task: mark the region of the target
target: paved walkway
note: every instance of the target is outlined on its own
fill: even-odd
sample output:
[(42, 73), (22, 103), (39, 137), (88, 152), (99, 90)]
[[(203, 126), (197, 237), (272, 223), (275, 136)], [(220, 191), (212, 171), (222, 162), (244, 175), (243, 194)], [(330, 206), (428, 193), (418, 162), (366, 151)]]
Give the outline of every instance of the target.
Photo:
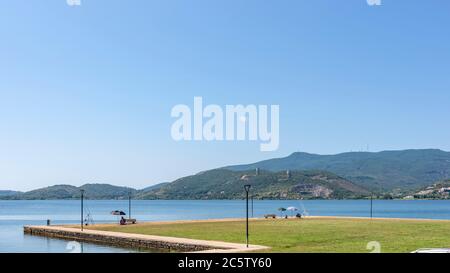
[[(270, 247), (255, 245), (251, 245), (247, 248), (245, 244), (230, 243), (218, 241), (195, 240), (195, 239), (180, 238), (161, 236), (137, 234), (105, 231), (84, 229), (83, 234), (110, 237), (114, 237), (118, 239), (131, 239), (147, 241), (154, 241), (171, 243), (176, 244), (184, 244), (189, 245), (204, 246), (212, 249), (210, 250), (196, 252), (199, 253), (227, 253), (250, 252), (255, 252), (267, 250)], [(28, 226), (29, 229), (37, 229), (53, 231), (62, 231), (75, 234), (74, 235), (82, 233), (81, 232), (80, 228), (75, 228), (59, 226)], [(109, 243), (106, 240), (105, 243)]]

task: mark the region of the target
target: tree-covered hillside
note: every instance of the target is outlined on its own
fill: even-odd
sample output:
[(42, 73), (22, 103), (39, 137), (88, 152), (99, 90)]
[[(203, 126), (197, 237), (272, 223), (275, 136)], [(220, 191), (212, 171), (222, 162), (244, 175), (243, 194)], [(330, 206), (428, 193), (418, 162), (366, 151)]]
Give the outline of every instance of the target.
[(320, 170), (332, 172), (364, 187), (376, 190), (411, 189), (429, 185), (437, 181), (445, 180), (450, 178), (450, 153), (442, 150), (417, 150), (387, 151), (375, 153), (363, 152), (359, 152), (345, 153), (333, 155), (322, 155), (303, 153), (294, 153), (287, 157), (268, 160), (246, 165), (240, 165), (227, 167), (226, 169), (238, 171), (258, 168), (272, 171), (293, 170)]
[(363, 197), (369, 194), (367, 190), (331, 173), (322, 171), (282, 172), (273, 173), (273, 172), (262, 171), (258, 175), (253, 171), (234, 171), (222, 169), (216, 169), (179, 179), (156, 190), (147, 192), (137, 196), (141, 199), (239, 199), (244, 197), (244, 191), (243, 187), (246, 183), (252, 185), (252, 195), (260, 199), (296, 199), (300, 198), (309, 199), (313, 198), (330, 199), (353, 198)]

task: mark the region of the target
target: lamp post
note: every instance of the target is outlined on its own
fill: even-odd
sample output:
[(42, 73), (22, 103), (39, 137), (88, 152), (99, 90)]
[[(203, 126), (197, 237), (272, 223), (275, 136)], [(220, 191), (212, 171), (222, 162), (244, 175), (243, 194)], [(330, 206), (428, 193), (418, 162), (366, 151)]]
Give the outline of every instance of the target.
[(248, 249), (249, 243), (249, 201), (249, 193), (251, 186), (252, 185), (245, 185), (244, 188), (246, 192), (246, 243)]
[(371, 194), (370, 205), (370, 218), (373, 219), (373, 193)]
[(128, 216), (129, 214), (129, 219), (131, 219), (131, 192), (130, 190), (128, 198), (129, 200), (128, 199), (129, 203), (129, 211)]
[(251, 198), (251, 215), (253, 219), (254, 217), (254, 197), (252, 193)]
[(79, 191), (81, 191), (81, 217), (80, 221), (81, 227), (81, 231), (83, 231), (84, 227), (84, 214), (83, 216), (84, 212), (84, 193), (85, 191), (83, 189)]

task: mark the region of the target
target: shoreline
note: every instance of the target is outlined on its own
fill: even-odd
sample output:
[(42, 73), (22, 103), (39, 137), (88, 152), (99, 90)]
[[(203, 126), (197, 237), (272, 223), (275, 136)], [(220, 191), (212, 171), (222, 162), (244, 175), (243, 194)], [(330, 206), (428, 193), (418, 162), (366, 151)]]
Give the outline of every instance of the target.
[[(329, 220), (327, 219), (336, 220), (365, 220), (388, 221), (406, 221), (429, 222), (450, 222), (450, 219), (440, 219), (418, 218), (402, 218), (372, 217), (374, 218), (366, 217), (340, 216), (304, 216), (301, 218), (292, 217), (284, 218), (278, 217), (274, 219), (265, 219), (264, 217), (258, 218), (249, 218), (249, 221), (273, 221), (296, 220), (300, 221), (309, 219), (320, 220)], [(246, 218), (216, 218), (214, 219), (204, 219), (182, 220), (155, 221), (143, 221), (136, 224), (137, 225), (167, 225), (178, 224), (201, 223), (209, 223), (232, 222), (241, 222), (246, 220)], [(106, 227), (117, 226), (117, 223), (101, 223), (90, 226), (93, 227)], [(73, 227), (75, 228), (80, 226), (77, 225), (59, 225), (62, 226)], [(135, 226), (133, 225), (127, 225), (130, 226)], [(86, 228), (89, 229), (89, 226)]]
[[(345, 199), (253, 199), (256, 201), (370, 201), (370, 196), (365, 198)], [(245, 199), (131, 199), (134, 201), (245, 201)], [(4, 197), (0, 197), (0, 201), (79, 201), (79, 198), (61, 199), (17, 199)], [(387, 199), (374, 198), (373, 201), (450, 201), (450, 199), (432, 199), (434, 198), (426, 199), (427, 198), (417, 199), (397, 198)], [(92, 201), (126, 201), (129, 199), (94, 199), (86, 198), (83, 200)]]

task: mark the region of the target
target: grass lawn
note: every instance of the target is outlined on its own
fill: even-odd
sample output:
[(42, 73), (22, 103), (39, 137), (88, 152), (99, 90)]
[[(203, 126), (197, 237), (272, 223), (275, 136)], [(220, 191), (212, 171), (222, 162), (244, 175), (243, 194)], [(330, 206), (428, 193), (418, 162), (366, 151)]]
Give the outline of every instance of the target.
[[(421, 248), (446, 248), (450, 247), (450, 221), (398, 220), (374, 219), (322, 218), (303, 219), (251, 220), (250, 225), (250, 243), (272, 247), (271, 252), (311, 252), (318, 253), (333, 252), (366, 253), (371, 251), (366, 249), (368, 242), (375, 241), (381, 243), (381, 252), (394, 253), (406, 253)], [(234, 221), (194, 222), (180, 223), (145, 223), (127, 226), (111, 225), (102, 225), (90, 227), (92, 229), (132, 233), (222, 241), (240, 243), (245, 243), (245, 221)]]

